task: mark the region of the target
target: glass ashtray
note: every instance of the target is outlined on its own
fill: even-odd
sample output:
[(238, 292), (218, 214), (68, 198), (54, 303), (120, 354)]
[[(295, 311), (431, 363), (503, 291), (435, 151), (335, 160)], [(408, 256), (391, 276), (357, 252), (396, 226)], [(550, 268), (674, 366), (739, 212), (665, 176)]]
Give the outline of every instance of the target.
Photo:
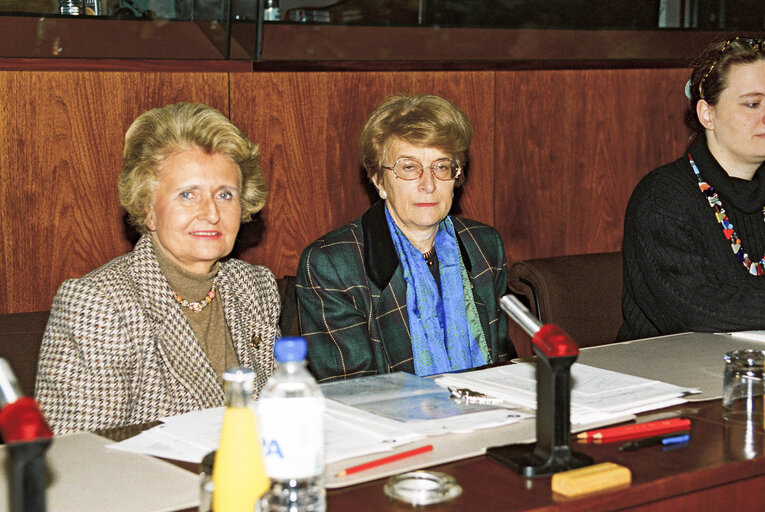
[(415, 471), (394, 476), (390, 478), (383, 488), (384, 493), (390, 498), (413, 505), (421, 506), (445, 502), (458, 497), (462, 492), (462, 488), (453, 477), (441, 472), (423, 471)]

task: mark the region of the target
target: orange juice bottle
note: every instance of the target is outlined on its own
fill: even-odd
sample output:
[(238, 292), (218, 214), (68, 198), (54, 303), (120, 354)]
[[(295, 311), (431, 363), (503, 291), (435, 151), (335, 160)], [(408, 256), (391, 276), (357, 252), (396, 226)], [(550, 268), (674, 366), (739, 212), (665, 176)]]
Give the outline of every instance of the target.
[(264, 463), (252, 396), (255, 372), (248, 368), (232, 368), (223, 373), (226, 396), (226, 407), (223, 420), (220, 443), (216, 454), (212, 472), (213, 488), (212, 507), (215, 512), (253, 512), (258, 499), (269, 488), (270, 482), (265, 472)]

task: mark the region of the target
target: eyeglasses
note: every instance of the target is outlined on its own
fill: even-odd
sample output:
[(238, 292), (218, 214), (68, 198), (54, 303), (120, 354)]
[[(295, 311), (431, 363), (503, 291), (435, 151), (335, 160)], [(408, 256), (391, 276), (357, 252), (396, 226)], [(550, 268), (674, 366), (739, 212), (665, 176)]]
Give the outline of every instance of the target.
[[(391, 166), (381, 166), (382, 168), (392, 170), (396, 178), (407, 181), (417, 180), (421, 178), (425, 168), (419, 161), (408, 158), (400, 158)], [(429, 168), (433, 176), (437, 179), (443, 181), (450, 181), (455, 180), (460, 176), (462, 169), (459, 163), (448, 158), (443, 158), (435, 161), (430, 164)]]
[(701, 99), (706, 99), (704, 94), (703, 85), (710, 74), (719, 62), (725, 52), (735, 45), (740, 44), (745, 44), (756, 54), (765, 49), (765, 43), (762, 39), (741, 37), (740, 36), (735, 38), (727, 40), (722, 46), (720, 50), (717, 58), (712, 64), (699, 83), (699, 94)]

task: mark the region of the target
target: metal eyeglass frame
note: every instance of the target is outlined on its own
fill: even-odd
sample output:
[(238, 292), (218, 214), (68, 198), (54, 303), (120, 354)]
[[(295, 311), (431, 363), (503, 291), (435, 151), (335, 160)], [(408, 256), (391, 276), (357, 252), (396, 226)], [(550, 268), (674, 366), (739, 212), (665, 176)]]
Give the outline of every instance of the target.
[[(411, 158), (403, 158), (403, 157), (396, 160), (392, 166), (387, 166), (381, 165), (381, 168), (385, 169), (392, 170), (396, 178), (405, 181), (413, 181), (421, 179), (426, 168), (423, 164), (416, 160)], [(434, 178), (440, 181), (455, 181), (461, 174), (462, 168), (459, 162), (449, 158), (443, 158), (434, 161), (428, 166)], [(420, 171), (417, 177), (411, 178), (405, 178), (399, 175), (396, 171), (396, 166), (403, 160), (415, 162), (420, 165)], [(456, 171), (453, 177), (445, 179), (437, 176), (435, 172), (435, 165), (440, 162), (443, 162), (448, 161), (455, 167), (453, 167)]]

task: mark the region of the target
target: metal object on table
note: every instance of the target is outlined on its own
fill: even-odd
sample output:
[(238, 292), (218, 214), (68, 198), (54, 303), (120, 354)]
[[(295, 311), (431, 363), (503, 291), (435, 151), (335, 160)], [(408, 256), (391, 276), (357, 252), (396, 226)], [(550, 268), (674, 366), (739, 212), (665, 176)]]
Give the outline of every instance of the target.
[(414, 471), (391, 477), (384, 486), (383, 491), (390, 498), (415, 506), (425, 506), (445, 502), (457, 497), (461, 494), (462, 489), (453, 477), (444, 473), (431, 471)]

